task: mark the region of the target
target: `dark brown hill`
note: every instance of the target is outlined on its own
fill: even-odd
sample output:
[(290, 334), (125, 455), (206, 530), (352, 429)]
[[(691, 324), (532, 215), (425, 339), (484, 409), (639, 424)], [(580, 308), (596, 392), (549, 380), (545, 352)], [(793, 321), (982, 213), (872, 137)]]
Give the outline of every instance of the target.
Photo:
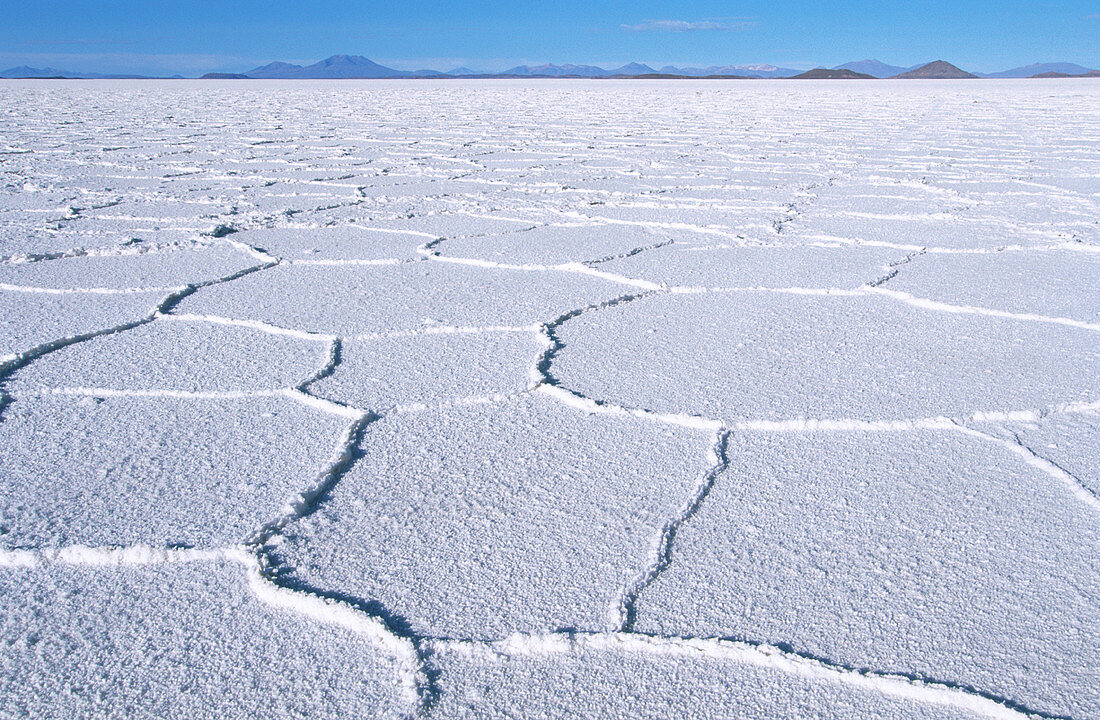
[(1087, 73), (1077, 75), (1058, 72), (1044, 72), (1030, 77), (1034, 78), (1078, 78), (1083, 77), (1096, 78), (1100, 77), (1100, 70), (1092, 70)]
[(818, 68), (793, 76), (788, 79), (876, 79), (872, 75), (861, 73), (848, 69), (841, 68), (835, 69)]
[(978, 77), (944, 61), (938, 60), (920, 67), (895, 76), (898, 79), (970, 79)]

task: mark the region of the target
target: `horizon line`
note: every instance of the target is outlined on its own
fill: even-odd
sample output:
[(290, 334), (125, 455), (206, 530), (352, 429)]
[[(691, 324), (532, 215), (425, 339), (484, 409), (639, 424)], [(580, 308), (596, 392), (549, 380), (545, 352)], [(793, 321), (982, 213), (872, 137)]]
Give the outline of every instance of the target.
[[(779, 71), (797, 73), (820, 70), (839, 70), (851, 65), (875, 64), (902, 72), (921, 68), (933, 62), (949, 62), (941, 59), (909, 65), (896, 65), (873, 58), (849, 61), (838, 65), (814, 64), (799, 62), (784, 66), (769, 62), (715, 63), (650, 63), (631, 61), (616, 67), (607, 68), (615, 63), (538, 62), (529, 60), (498, 70), (470, 68), (477, 61), (451, 59), (456, 66), (446, 70), (429, 67), (404, 69), (388, 66), (358, 54), (337, 53), (312, 63), (271, 60), (246, 70), (228, 70), (228, 63), (210, 63), (214, 69), (200, 69), (159, 68), (102, 70), (68, 67), (56, 67), (59, 63), (29, 60), (0, 71), (0, 77), (7, 79), (32, 79), (36, 77), (58, 77), (85, 79), (77, 76), (95, 76), (88, 79), (131, 78), (146, 77), (160, 79), (190, 78), (197, 79), (210, 74), (247, 76), (273, 64), (287, 65), (292, 70), (303, 70), (337, 59), (365, 61), (393, 78), (432, 75), (452, 78), (457, 70), (468, 70), (461, 75), (472, 77), (489, 77), (515, 74), (524, 77), (535, 77), (527, 70), (576, 68), (585, 72), (580, 76), (599, 74), (611, 75), (632, 66), (638, 66), (656, 73), (684, 74), (690, 77), (698, 77), (708, 70), (713, 71), (734, 69), (748, 71), (749, 75), (762, 73), (784, 78), (791, 75), (774, 75)], [(968, 71), (980, 77), (1045, 66), (1074, 66), (1087, 72), (1095, 68), (1065, 59), (1053, 61), (1039, 61), (990, 72)], [(347, 79), (382, 79), (382, 75), (376, 72), (360, 77), (347, 76)], [(387, 64), (410, 65), (417, 61), (386, 59)], [(10, 73), (23, 70), (33, 73), (16, 78)], [(552, 76), (565, 76), (560, 72), (553, 72)], [(961, 69), (961, 65), (950, 63)]]

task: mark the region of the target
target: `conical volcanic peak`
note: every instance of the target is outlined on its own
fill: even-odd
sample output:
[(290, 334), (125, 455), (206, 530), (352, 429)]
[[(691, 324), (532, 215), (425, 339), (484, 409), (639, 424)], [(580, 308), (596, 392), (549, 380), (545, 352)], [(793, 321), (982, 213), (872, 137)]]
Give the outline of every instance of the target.
[(945, 61), (938, 60), (912, 70), (896, 75), (897, 79), (967, 79), (976, 78), (977, 76), (967, 72)]

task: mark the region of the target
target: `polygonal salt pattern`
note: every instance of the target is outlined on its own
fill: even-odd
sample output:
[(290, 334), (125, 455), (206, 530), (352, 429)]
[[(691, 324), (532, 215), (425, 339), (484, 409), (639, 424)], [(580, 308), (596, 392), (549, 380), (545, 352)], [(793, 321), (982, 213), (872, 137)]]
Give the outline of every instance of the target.
[(637, 630), (660, 635), (726, 637), (773, 644), (850, 668), (867, 668), (964, 687), (1053, 716), (1092, 717), (1100, 710), (1100, 631), (1088, 619), (1100, 611), (1100, 538), (1096, 507), (1079, 502), (1062, 482), (989, 441), (947, 430), (898, 433), (733, 433), (727, 449), (727, 464), (697, 514), (679, 528), (673, 561), (661, 577), (639, 597)]
[(259, 321), (293, 329), (346, 336), (418, 330), (435, 326), (524, 326), (551, 319), (578, 308), (611, 300), (627, 293), (629, 288), (603, 279), (556, 271), (489, 269), (426, 261), (388, 266), (353, 266), (283, 265), (230, 283), (209, 287), (184, 299), (177, 307), (178, 312), (204, 314)]
[[(587, 397), (665, 413), (687, 413), (737, 423), (814, 420), (889, 422), (946, 416), (967, 417), (977, 411), (1011, 411), (1054, 407), (1068, 403), (1093, 401), (1100, 393), (1100, 352), (1095, 331), (1056, 324), (926, 309), (877, 293), (738, 292), (658, 295), (618, 305), (597, 314), (584, 314), (562, 325), (556, 332), (564, 344), (549, 371), (564, 386)], [(661, 378), (657, 383), (638, 383), (641, 377)]]
[(1095, 667), (1098, 360), (1095, 251), (1100, 245), (1100, 87), (1089, 80), (903, 83), (645, 81), (417, 82), (0, 81), (0, 461), (7, 481), (0, 486), (0, 714), (52, 717), (730, 717), (1100, 717)]
[(294, 583), (356, 599), (423, 635), (469, 638), (502, 637), (514, 631), (601, 630), (615, 623), (621, 589), (652, 560), (652, 544), (667, 518), (691, 497), (707, 469), (707, 455), (714, 438), (705, 433), (628, 418), (607, 418), (572, 410), (540, 395), (496, 405), (475, 405), (395, 416), (368, 425), (360, 443), (360, 456), (317, 513), (291, 527), (275, 551), (281, 563), (292, 569)]

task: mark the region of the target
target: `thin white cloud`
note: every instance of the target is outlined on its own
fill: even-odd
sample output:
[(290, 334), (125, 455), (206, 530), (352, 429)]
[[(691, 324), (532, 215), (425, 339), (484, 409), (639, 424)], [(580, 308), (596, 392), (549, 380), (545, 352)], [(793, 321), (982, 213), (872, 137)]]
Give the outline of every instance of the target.
[(706, 20), (696, 21), (674, 20), (649, 20), (636, 24), (622, 24), (620, 28), (633, 32), (684, 32), (707, 31), (731, 31), (738, 30), (755, 25), (757, 23), (744, 19), (727, 19), (723, 20)]

